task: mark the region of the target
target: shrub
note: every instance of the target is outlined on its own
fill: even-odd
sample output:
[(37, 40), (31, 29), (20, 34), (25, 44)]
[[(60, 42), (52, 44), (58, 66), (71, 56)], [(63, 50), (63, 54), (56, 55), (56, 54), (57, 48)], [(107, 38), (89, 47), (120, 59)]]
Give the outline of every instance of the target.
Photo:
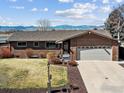
[(30, 58), (33, 54), (33, 50), (30, 48), (29, 48), (25, 50), (27, 57), (29, 57)]
[(56, 59), (52, 59), (51, 62), (51, 63), (56, 64), (62, 64), (62, 61), (58, 58), (54, 58)]
[(47, 55), (47, 59), (50, 60), (51, 63), (54, 64), (62, 64), (61, 60), (58, 58), (57, 57), (56, 53), (54, 52), (49, 52)]
[(20, 51), (19, 53), (15, 53), (14, 56), (17, 58), (27, 58), (27, 55), (25, 51)]
[(3, 58), (11, 58), (13, 56), (11, 52), (11, 49), (8, 47), (2, 47), (0, 50), (0, 57)]
[(79, 64), (75, 61), (71, 61), (70, 60), (69, 65), (73, 66), (77, 66)]
[(40, 57), (43, 58), (47, 58), (48, 51), (43, 51), (39, 53)]
[(55, 52), (50, 52), (48, 53), (47, 54), (47, 59), (49, 60), (56, 59), (57, 58)]

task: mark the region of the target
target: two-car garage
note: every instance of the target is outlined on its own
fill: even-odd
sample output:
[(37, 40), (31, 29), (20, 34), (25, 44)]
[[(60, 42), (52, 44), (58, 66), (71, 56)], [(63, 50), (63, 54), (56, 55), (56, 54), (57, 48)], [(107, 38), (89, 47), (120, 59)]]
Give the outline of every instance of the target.
[(74, 54), (75, 60), (96, 60), (111, 61), (113, 60), (114, 61), (118, 60), (118, 44), (117, 40), (114, 40), (108, 32), (104, 30), (100, 31), (98, 30), (94, 31), (95, 30), (91, 31), (88, 31), (83, 34), (80, 35), (72, 38), (70, 40), (70, 47), (72, 52), (73, 50)]
[(81, 48), (77, 48), (77, 60), (83, 60), (81, 61), (86, 60), (100, 60), (111, 61), (112, 59), (112, 48), (110, 47), (79, 47)]

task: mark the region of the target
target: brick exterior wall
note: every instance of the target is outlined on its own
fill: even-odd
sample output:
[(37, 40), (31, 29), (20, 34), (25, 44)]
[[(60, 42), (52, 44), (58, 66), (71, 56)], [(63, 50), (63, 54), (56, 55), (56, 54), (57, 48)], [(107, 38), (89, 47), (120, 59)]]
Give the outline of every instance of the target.
[(70, 42), (71, 47), (80, 46), (108, 46), (117, 45), (117, 42), (112, 40), (98, 35), (91, 33), (89, 34), (84, 35), (71, 39)]
[(112, 60), (114, 61), (118, 61), (119, 59), (119, 47), (117, 46), (112, 46)]
[(76, 60), (77, 58), (77, 47), (71, 47), (71, 51), (74, 53), (71, 53), (71, 60)]
[(106, 46), (107, 48), (107, 46), (112, 48), (112, 60), (114, 61), (118, 60), (118, 45), (117, 41), (111, 39), (101, 36), (97, 35), (93, 33), (88, 34), (90, 33), (87, 34), (73, 38), (70, 40), (70, 43), (71, 49), (74, 53), (74, 55), (73, 55), (75, 59), (77, 58), (76, 54), (77, 56), (77, 52), (76, 48), (83, 46), (97, 46), (95, 47), (100, 46)]

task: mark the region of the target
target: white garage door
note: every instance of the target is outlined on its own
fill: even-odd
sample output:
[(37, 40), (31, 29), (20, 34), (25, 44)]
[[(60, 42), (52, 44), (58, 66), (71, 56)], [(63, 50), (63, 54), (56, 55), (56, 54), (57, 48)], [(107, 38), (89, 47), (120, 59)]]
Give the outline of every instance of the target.
[(96, 48), (98, 49), (89, 48), (87, 49), (82, 49), (80, 50), (79, 48), (79, 54), (80, 52), (79, 56), (80, 58), (78, 59), (83, 60), (108, 60), (106, 61), (112, 60), (112, 49), (110, 48), (102, 48), (100, 49)]

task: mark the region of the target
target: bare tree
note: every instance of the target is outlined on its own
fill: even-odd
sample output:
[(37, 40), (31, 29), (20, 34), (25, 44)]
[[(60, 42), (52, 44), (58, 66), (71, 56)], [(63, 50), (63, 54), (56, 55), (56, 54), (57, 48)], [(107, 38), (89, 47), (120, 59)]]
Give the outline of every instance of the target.
[(38, 25), (38, 31), (49, 31), (50, 29), (50, 25), (51, 27), (50, 21), (46, 19), (41, 19), (37, 21)]
[(119, 43), (121, 39), (122, 41), (124, 38), (124, 4), (116, 8), (110, 13), (108, 18), (105, 23), (105, 25), (106, 29), (110, 31), (110, 32), (114, 38), (118, 39)]

